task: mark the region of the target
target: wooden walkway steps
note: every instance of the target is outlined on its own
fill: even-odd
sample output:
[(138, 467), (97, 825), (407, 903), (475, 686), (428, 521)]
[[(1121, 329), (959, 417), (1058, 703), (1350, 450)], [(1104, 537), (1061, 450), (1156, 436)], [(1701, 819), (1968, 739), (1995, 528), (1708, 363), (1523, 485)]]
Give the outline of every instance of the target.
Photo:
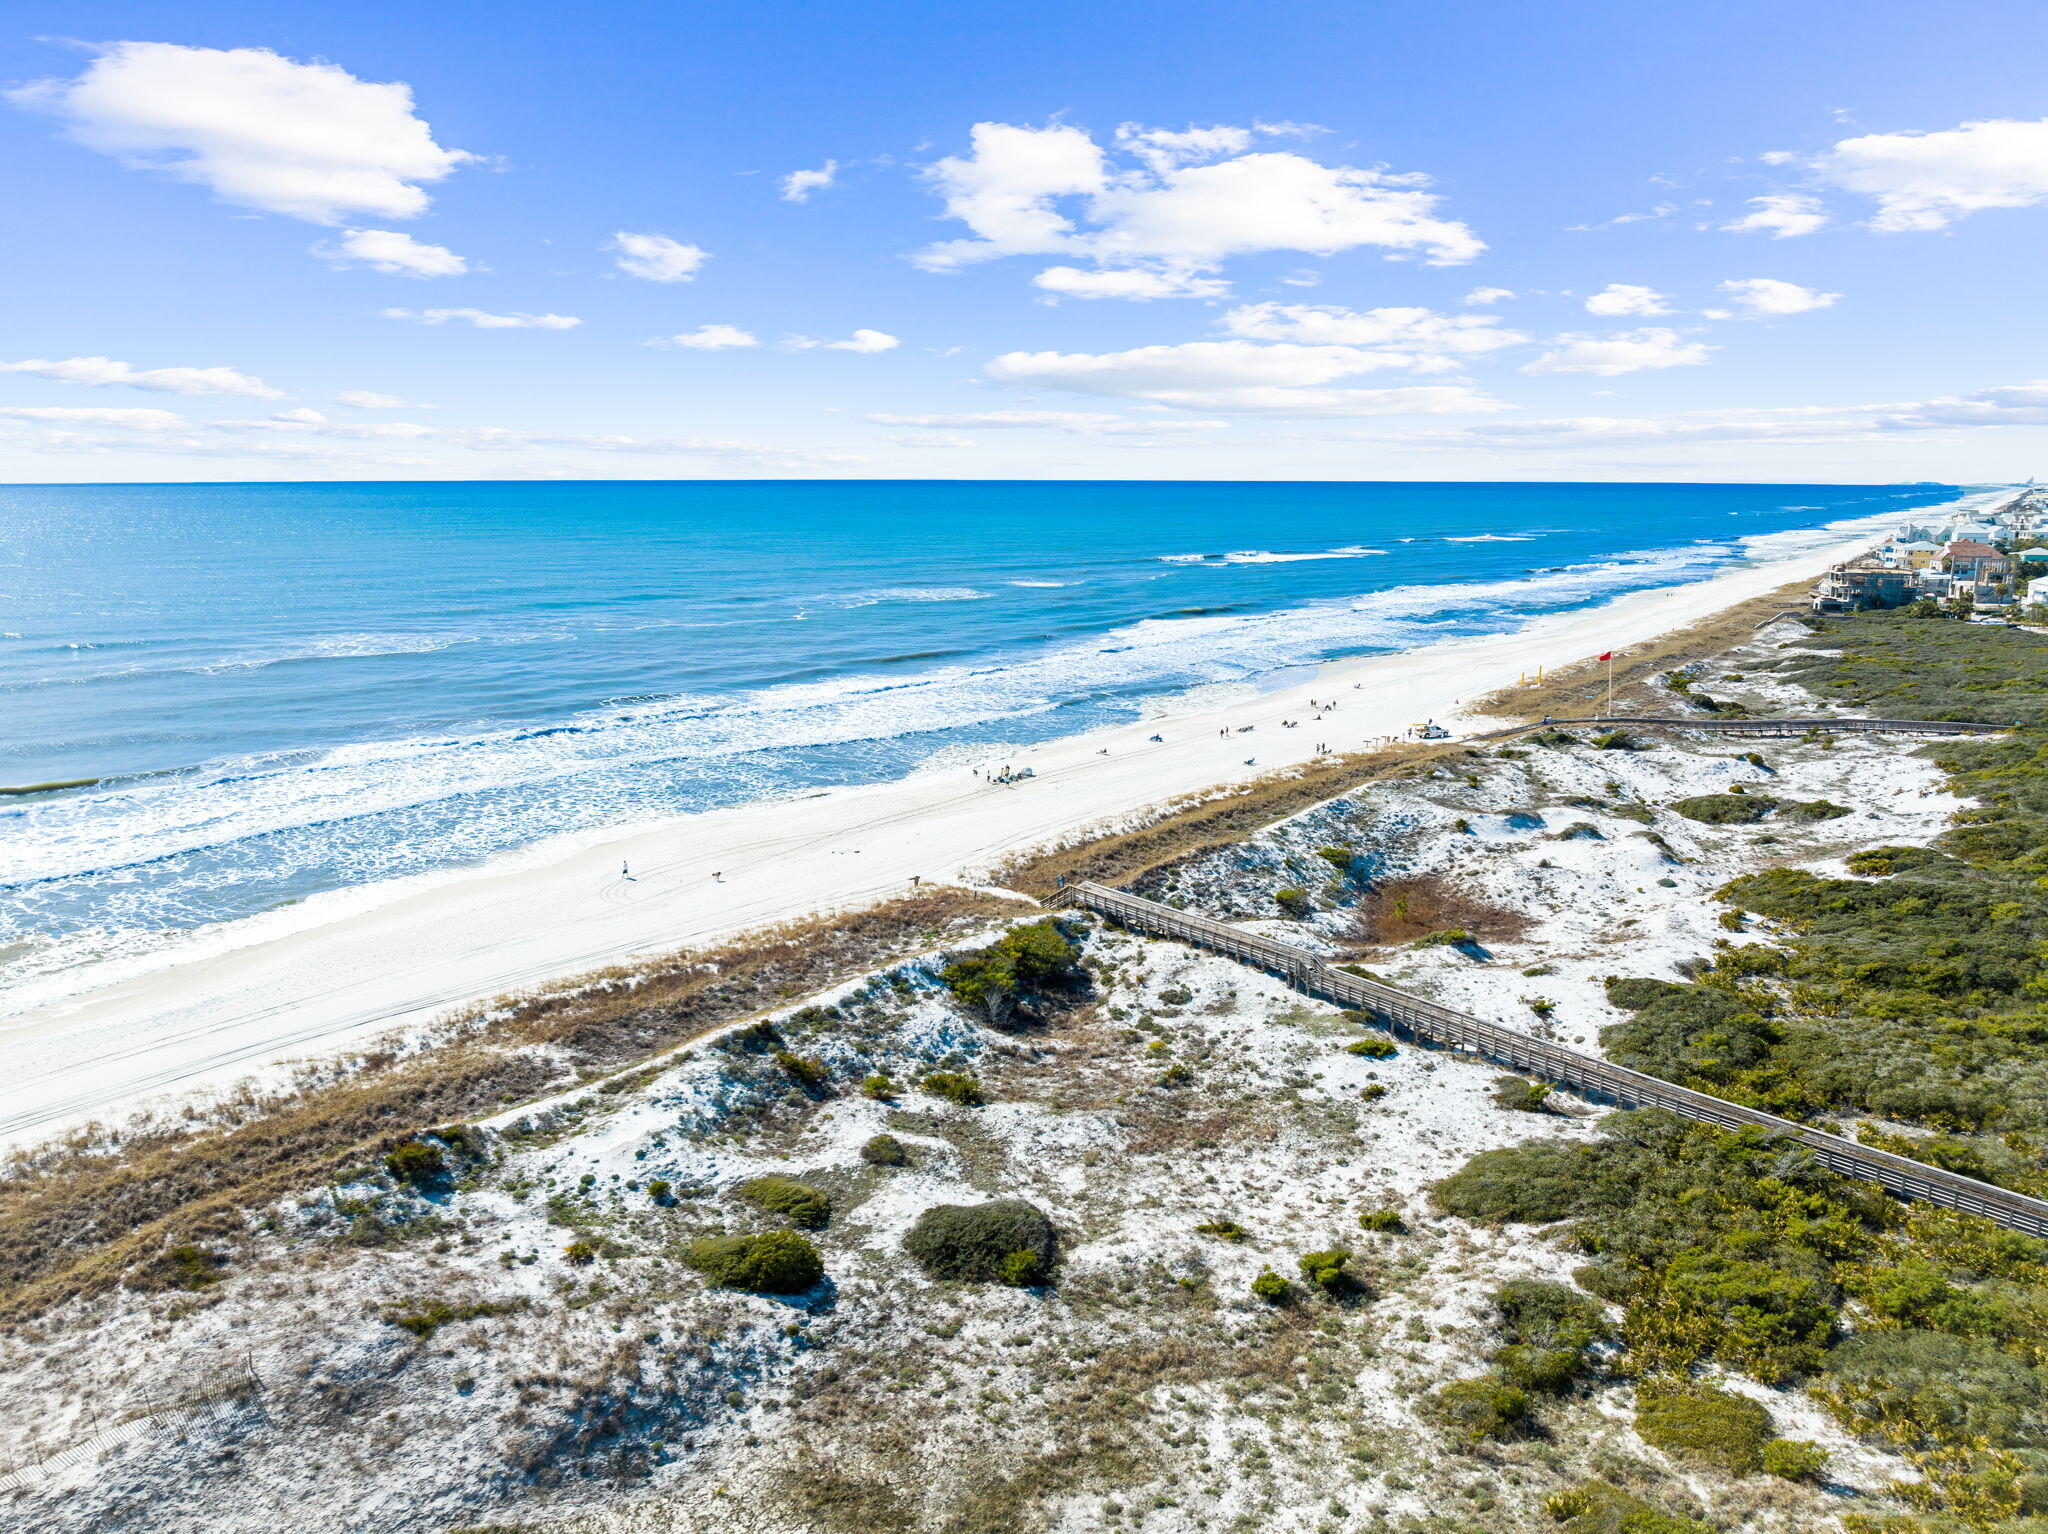
[(1550, 1081), (1585, 1097), (1623, 1107), (1661, 1107), (1691, 1119), (1731, 1129), (1755, 1127), (1805, 1146), (1831, 1171), (1876, 1183), (1900, 1196), (1976, 1214), (2028, 1235), (2048, 1237), (2048, 1203), (1627, 1069), (1586, 1054), (1516, 1032), (1336, 968), (1303, 949), (1092, 882), (1067, 885), (1055, 902), (1083, 906), (1132, 928), (1200, 946), (1279, 975), (1303, 989), (1368, 1014), (1398, 1034)]

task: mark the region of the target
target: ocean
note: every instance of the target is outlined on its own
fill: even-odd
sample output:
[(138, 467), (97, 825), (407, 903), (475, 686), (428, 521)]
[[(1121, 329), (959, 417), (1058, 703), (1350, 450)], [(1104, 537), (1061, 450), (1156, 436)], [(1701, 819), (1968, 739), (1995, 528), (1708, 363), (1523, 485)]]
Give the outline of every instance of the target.
[(96, 781), (0, 798), (0, 1012), (219, 941), (225, 924), (328, 892), (461, 868), (547, 839), (829, 786), (880, 781), (1176, 706), (1292, 682), (1320, 661), (1497, 632), (1633, 590), (1697, 580), (1734, 561), (1825, 544), (1828, 525), (1954, 499), (1940, 486), (807, 482), (0, 487), (0, 786)]

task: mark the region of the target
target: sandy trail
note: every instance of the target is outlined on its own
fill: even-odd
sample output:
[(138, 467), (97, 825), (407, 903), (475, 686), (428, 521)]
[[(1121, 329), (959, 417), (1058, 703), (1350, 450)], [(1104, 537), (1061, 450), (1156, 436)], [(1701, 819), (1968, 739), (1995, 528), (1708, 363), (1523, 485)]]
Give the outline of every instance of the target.
[[(1013, 752), (1006, 760), (1037, 775), (1019, 784), (991, 785), (964, 765), (923, 771), (899, 781), (714, 812), (546, 846), (413, 888), (334, 919), (57, 1001), (12, 1018), (0, 1033), (0, 1143), (21, 1143), (173, 1093), (219, 1087), (267, 1066), (360, 1043), (375, 1033), (421, 1023), (451, 1007), (815, 911), (857, 906), (925, 882), (968, 882), (1001, 858), (1093, 824), (1309, 759), (1320, 741), (1350, 751), (1535, 673), (1652, 639), (1791, 581), (1810, 578), (1873, 541), (1867, 530), (1817, 553), (1735, 567), (1701, 583), (1630, 594), (1602, 606), (1536, 622), (1515, 633), (1324, 666), (1313, 681), (1221, 707), (1146, 720)], [(1337, 709), (1317, 723), (1308, 699), (1336, 699)]]

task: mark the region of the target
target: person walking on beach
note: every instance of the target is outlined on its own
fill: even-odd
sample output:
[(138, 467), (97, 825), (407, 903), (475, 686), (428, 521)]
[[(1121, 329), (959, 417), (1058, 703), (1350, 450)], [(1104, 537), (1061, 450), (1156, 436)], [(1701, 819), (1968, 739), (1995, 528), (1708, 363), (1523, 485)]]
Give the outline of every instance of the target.
[(630, 882), (636, 882), (630, 872), (629, 864), (622, 860), (621, 873), (621, 879)]

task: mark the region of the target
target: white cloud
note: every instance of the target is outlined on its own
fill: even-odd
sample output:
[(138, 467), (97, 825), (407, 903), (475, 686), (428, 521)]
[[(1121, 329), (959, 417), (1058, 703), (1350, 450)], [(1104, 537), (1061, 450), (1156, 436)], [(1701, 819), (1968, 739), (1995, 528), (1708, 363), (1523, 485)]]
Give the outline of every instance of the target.
[(0, 417), (48, 423), (101, 425), (133, 430), (156, 432), (178, 429), (185, 424), (184, 419), (170, 411), (146, 408), (136, 409), (81, 407), (0, 407)]
[(1603, 377), (1644, 370), (1706, 363), (1713, 348), (1702, 343), (1687, 341), (1670, 329), (1652, 327), (1626, 332), (1559, 335), (1561, 347), (1524, 366), (1523, 373), (1590, 373)]
[(1008, 353), (991, 360), (984, 373), (993, 382), (1023, 387), (1053, 387), (1080, 393), (1143, 399), (1176, 408), (1214, 412), (1298, 415), (1357, 415), (1488, 410), (1506, 407), (1465, 386), (1414, 387), (1378, 390), (1319, 388), (1349, 375), (1403, 364), (1366, 350), (1348, 346), (1261, 345), (1245, 339), (1150, 346), (1108, 354)]
[(344, 231), (339, 239), (314, 246), (312, 252), (338, 265), (362, 264), (387, 274), (425, 278), (460, 275), (470, 270), (468, 261), (445, 247), (420, 242), (404, 232), (379, 230), (353, 229)]
[(905, 447), (922, 448), (967, 449), (977, 446), (972, 439), (949, 432), (915, 432), (911, 433), (884, 434), (883, 440)]
[(1171, 420), (1141, 421), (1106, 413), (1044, 410), (1002, 410), (979, 412), (914, 415), (876, 413), (865, 418), (877, 424), (978, 429), (1043, 429), (1079, 436), (1131, 436), (1153, 438), (1180, 438), (1228, 429), (1228, 422)]
[(132, 364), (103, 357), (78, 357), (61, 360), (32, 359), (0, 364), (0, 372), (24, 373), (96, 387), (117, 386), (187, 395), (218, 394), (264, 399), (284, 398), (284, 394), (255, 377), (224, 367), (198, 368), (183, 367), (136, 369)]
[(706, 323), (695, 331), (649, 341), (643, 344), (650, 346), (708, 350), (753, 347), (759, 344), (756, 337), (743, 329), (726, 324)]
[[(1439, 197), (1424, 190), (1424, 176), (1322, 164), (1297, 153), (1250, 150), (1252, 130), (1223, 127), (1159, 130), (1127, 125), (1118, 131), (1117, 147), (1140, 164), (1117, 165), (1087, 131), (1066, 124), (1035, 128), (987, 122), (974, 125), (970, 154), (941, 159), (925, 175), (945, 200), (947, 215), (965, 223), (975, 237), (942, 242), (917, 253), (916, 263), (935, 272), (1011, 255), (1050, 254), (1086, 259), (1105, 269), (1154, 273), (1158, 281), (1130, 283), (1122, 294), (1106, 283), (1087, 290), (1085, 296), (1160, 297), (1171, 287), (1181, 296), (1210, 294), (1194, 285), (1232, 256), (1291, 250), (1324, 257), (1367, 245), (1445, 265), (1469, 260), (1485, 248), (1465, 225), (1438, 217)], [(1080, 293), (1074, 268), (1061, 268), (1047, 287)], [(1262, 125), (1258, 131), (1301, 131), (1290, 125)]]
[(1831, 306), (1840, 298), (1840, 294), (1822, 292), (1793, 283), (1775, 279), (1753, 278), (1724, 281), (1718, 287), (1736, 304), (1754, 316), (1796, 314)]
[(701, 248), (660, 235), (618, 231), (614, 236), (609, 248), (617, 251), (616, 266), (629, 275), (651, 281), (669, 283), (693, 280), (697, 271), (710, 256)]
[(1874, 199), (1879, 208), (1869, 227), (1883, 232), (1938, 231), (1959, 218), (1980, 210), (2029, 206), (2048, 199), (2048, 118), (2028, 121), (2001, 119), (1968, 122), (1946, 131), (1874, 134), (1843, 140), (1812, 162), (1814, 171), (1830, 184)]
[(1032, 280), (1034, 285), (1061, 296), (1087, 299), (1116, 298), (1140, 301), (1162, 298), (1204, 298), (1226, 296), (1230, 289), (1228, 283), (1186, 268), (1108, 268), (1086, 269), (1070, 266), (1055, 266), (1038, 273)]
[(526, 329), (569, 330), (581, 324), (580, 318), (549, 313), (537, 314), (519, 312), (499, 314), (472, 308), (436, 308), (417, 311), (401, 308), (387, 308), (381, 312), (385, 318), (409, 320), (428, 325), (440, 325), (452, 322), (465, 322), (479, 329)]
[(814, 349), (840, 350), (865, 354), (874, 354), (897, 348), (900, 344), (899, 338), (874, 329), (858, 328), (846, 339), (831, 341), (791, 335), (783, 344), (791, 350)]
[(1243, 338), (1377, 349), (1372, 353), (1383, 365), (1442, 372), (1456, 366), (1456, 358), (1482, 355), (1529, 341), (1525, 335), (1500, 328), (1496, 317), (1489, 315), (1442, 315), (1421, 307), (1386, 307), (1358, 312), (1335, 306), (1289, 305), (1266, 302), (1235, 308), (1224, 315), (1219, 325), (1226, 333)]
[(1499, 287), (1483, 286), (1474, 289), (1463, 298), (1462, 303), (1469, 306), (1482, 306), (1513, 299), (1517, 296), (1514, 291)]
[(1791, 238), (1813, 233), (1828, 223), (1828, 214), (1817, 199), (1803, 194), (1770, 194), (1749, 199), (1750, 213), (1720, 226), (1724, 231), (1743, 233), (1768, 233), (1774, 238)]
[(1667, 297), (1646, 286), (1615, 283), (1584, 300), (1584, 307), (1587, 312), (1598, 316), (1657, 315), (1670, 313)]
[(436, 144), (429, 126), (417, 117), (408, 85), (363, 81), (333, 63), (301, 64), (260, 47), (225, 50), (131, 41), (108, 44), (76, 79), (38, 81), (8, 93), (14, 104), (59, 118), (72, 140), (132, 167), (152, 169), (207, 187), (224, 202), (327, 224), (339, 223), (349, 213), (408, 219), (422, 213), (430, 202), (421, 185), (440, 181), (474, 156)]
[(800, 204), (806, 202), (814, 192), (826, 189), (834, 184), (840, 162), (828, 158), (821, 168), (813, 170), (799, 170), (784, 176), (780, 182), (782, 200)]
[(371, 391), (351, 390), (338, 392), (334, 397), (336, 402), (352, 408), (370, 410), (405, 409), (431, 409), (439, 407), (409, 402), (397, 396)]

